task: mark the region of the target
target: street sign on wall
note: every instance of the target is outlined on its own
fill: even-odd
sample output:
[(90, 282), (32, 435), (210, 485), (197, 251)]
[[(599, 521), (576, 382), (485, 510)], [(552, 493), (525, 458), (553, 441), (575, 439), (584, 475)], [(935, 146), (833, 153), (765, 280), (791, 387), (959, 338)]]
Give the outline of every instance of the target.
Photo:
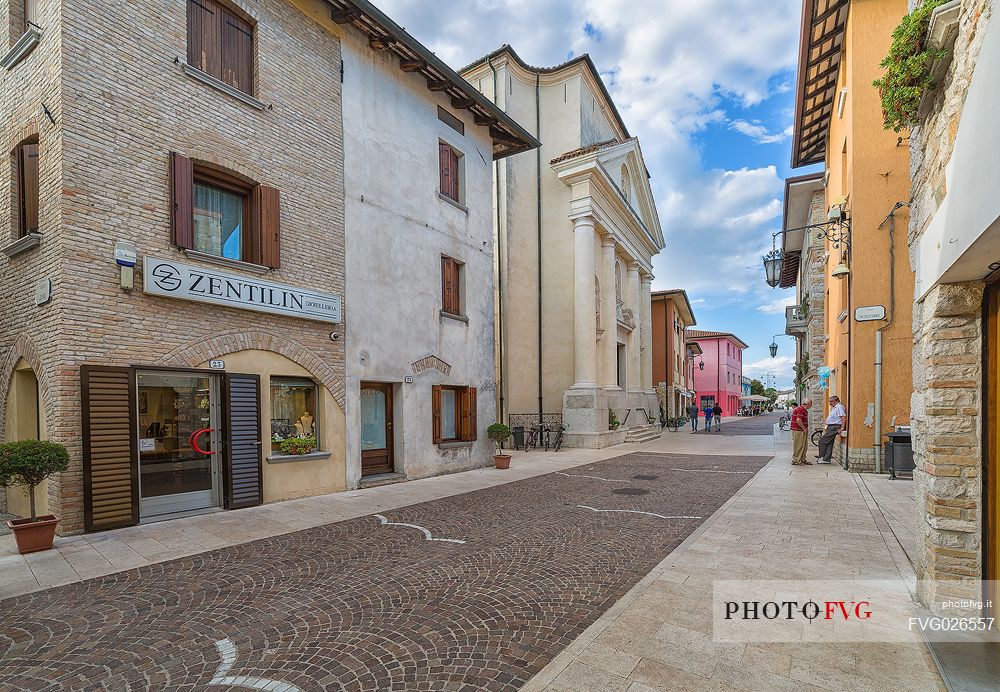
[(856, 308), (854, 317), (856, 322), (873, 321), (881, 320), (885, 319), (886, 311), (885, 307), (880, 305), (875, 306), (864, 306)]

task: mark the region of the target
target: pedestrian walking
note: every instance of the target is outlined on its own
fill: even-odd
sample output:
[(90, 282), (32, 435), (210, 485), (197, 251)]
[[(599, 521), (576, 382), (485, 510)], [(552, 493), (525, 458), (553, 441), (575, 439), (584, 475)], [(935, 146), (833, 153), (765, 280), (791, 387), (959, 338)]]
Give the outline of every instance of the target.
[(704, 428), (706, 432), (711, 432), (712, 426), (712, 422), (714, 415), (714, 407), (711, 403), (707, 403), (703, 409), (705, 418), (705, 428)]
[(834, 442), (846, 425), (847, 414), (846, 410), (838, 396), (832, 396), (829, 401), (831, 408), (830, 412), (825, 422), (826, 428), (824, 433), (819, 442), (819, 453), (817, 457), (820, 464), (831, 464)]
[(805, 399), (802, 403), (793, 409), (791, 415), (791, 429), (793, 445), (792, 465), (810, 465), (813, 463), (806, 459), (808, 439), (808, 410), (812, 405), (811, 399)]
[(721, 431), (721, 421), (723, 410), (717, 402), (713, 408), (713, 413), (716, 433), (717, 432)]
[(697, 406), (692, 402), (687, 406), (686, 411), (691, 423), (692, 432), (697, 432), (698, 428), (698, 422), (699, 410)]

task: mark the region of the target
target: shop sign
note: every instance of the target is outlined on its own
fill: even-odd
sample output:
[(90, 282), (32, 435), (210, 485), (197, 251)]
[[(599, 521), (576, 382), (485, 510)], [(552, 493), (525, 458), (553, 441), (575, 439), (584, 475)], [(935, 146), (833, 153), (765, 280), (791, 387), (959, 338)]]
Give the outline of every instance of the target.
[(144, 293), (281, 315), (337, 323), (341, 322), (341, 299), (339, 295), (313, 291), (268, 281), (146, 256), (143, 261)]
[(855, 321), (859, 322), (870, 321), (875, 321), (885, 319), (886, 310), (884, 306), (877, 305), (875, 306), (864, 306), (856, 308), (855, 313)]

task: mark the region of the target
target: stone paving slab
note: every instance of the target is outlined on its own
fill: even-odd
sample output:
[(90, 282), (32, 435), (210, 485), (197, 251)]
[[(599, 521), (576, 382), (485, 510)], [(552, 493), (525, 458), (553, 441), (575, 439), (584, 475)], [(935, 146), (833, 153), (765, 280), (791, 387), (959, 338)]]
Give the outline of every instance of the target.
[[(455, 496), (392, 509), (142, 567), (4, 601), (0, 638), (0, 689), (193, 689), (209, 684), (311, 690), (516, 690), (598, 619), (765, 464), (768, 457), (696, 456), (646, 453), (631, 454)], [(150, 549), (138, 531), (116, 533), (92, 547), (108, 561), (129, 559)], [(314, 502), (321, 510), (336, 501)]]

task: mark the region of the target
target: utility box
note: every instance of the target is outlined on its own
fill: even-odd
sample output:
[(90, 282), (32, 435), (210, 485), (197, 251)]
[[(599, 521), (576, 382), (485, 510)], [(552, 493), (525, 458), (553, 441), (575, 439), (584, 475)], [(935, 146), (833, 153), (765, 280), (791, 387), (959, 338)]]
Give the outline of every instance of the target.
[(895, 480), (900, 475), (912, 478), (915, 465), (913, 455), (911, 433), (909, 427), (901, 427), (886, 434), (887, 442), (885, 446), (885, 463), (891, 479)]

